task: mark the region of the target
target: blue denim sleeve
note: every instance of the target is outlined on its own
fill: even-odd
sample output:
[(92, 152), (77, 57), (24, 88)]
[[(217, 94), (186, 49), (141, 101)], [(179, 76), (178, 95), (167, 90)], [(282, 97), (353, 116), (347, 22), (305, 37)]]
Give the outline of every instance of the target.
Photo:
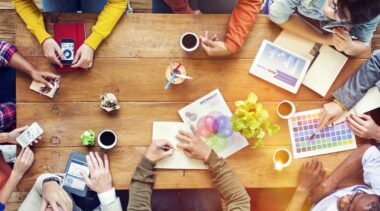
[(277, 24), (282, 24), (287, 22), (292, 14), (296, 11), (297, 6), (300, 4), (300, 0), (274, 0), (270, 7), (269, 12), (269, 17), (271, 21)]
[(0, 211), (4, 211), (6, 207), (4, 204), (0, 203)]
[(333, 93), (333, 97), (341, 103), (348, 109), (350, 109), (355, 106), (358, 101), (363, 97), (370, 88), (376, 86), (380, 89), (380, 50), (376, 50), (373, 54), (371, 58), (362, 65), (359, 69), (343, 86)]
[(350, 34), (358, 38), (358, 40), (364, 42), (368, 47), (371, 40), (379, 22), (380, 22), (380, 14), (379, 16), (367, 23), (353, 26), (350, 31)]

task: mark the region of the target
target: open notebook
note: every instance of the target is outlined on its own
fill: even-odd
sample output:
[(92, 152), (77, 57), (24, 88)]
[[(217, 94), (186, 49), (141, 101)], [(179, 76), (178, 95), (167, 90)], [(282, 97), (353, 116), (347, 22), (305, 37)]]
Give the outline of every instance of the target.
[(345, 120), (348, 115), (351, 114), (363, 114), (365, 113), (373, 110), (380, 107), (380, 93), (379, 89), (375, 86), (368, 90), (366, 94), (350, 111), (346, 112), (336, 121), (333, 123), (337, 124)]
[(173, 155), (162, 160), (157, 162), (156, 168), (169, 169), (208, 169), (208, 166), (203, 163), (203, 161), (190, 158), (185, 155), (182, 150), (176, 147), (176, 145), (179, 141), (175, 137), (180, 129), (185, 130), (190, 132), (191, 130), (189, 125), (181, 122), (153, 122), (153, 140), (166, 139), (170, 141), (175, 148), (175, 151)]
[(284, 48), (312, 61), (309, 69), (306, 74), (302, 84), (324, 97), (339, 74), (341, 70), (345, 64), (348, 58), (346, 56), (327, 45), (318, 44), (287, 31), (283, 30), (274, 42), (276, 44)]

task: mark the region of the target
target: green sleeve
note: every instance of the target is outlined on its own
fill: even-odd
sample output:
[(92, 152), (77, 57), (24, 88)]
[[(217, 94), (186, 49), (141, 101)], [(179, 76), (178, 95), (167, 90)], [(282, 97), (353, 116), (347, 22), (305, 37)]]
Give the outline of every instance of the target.
[(127, 211), (143, 210), (151, 210), (151, 197), (154, 181), (154, 169), (155, 163), (144, 157), (140, 163), (137, 167), (131, 181), (129, 192), (129, 201)]
[(250, 198), (246, 191), (244, 187), (239, 180), (239, 179), (234, 173), (224, 160), (224, 159), (218, 157), (216, 153), (212, 151), (206, 163), (210, 168), (212, 175), (213, 179), (213, 183), (216, 187), (221, 193), (223, 198), (227, 201), (227, 211), (235, 210), (233, 211), (241, 210), (245, 210), (250, 211)]

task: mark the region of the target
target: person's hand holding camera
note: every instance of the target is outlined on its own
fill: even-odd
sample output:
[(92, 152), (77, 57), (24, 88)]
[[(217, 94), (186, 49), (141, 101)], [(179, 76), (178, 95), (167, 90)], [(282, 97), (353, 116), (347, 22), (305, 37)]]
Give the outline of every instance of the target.
[(50, 62), (57, 65), (62, 68), (63, 66), (59, 58), (64, 59), (64, 56), (60, 47), (56, 41), (52, 38), (48, 38), (42, 43), (42, 47), (44, 55)]
[(93, 49), (89, 46), (87, 44), (83, 43), (79, 48), (76, 53), (74, 59), (72, 63), (73, 63), (72, 68), (86, 68), (84, 69), (91, 68), (93, 64), (94, 49)]
[(184, 150), (184, 152), (188, 157), (197, 159), (202, 160), (206, 162), (211, 152), (211, 150), (209, 146), (201, 139), (194, 126), (191, 126), (193, 133), (188, 132), (186, 131), (180, 130), (176, 137), (180, 142), (176, 146)]

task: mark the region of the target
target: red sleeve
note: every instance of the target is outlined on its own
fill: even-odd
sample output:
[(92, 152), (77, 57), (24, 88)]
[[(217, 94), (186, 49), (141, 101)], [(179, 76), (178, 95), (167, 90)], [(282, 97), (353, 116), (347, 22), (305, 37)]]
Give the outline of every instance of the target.
[(193, 13), (193, 12), (189, 5), (188, 0), (164, 0), (166, 4), (168, 4), (171, 9), (173, 13), (194, 14)]
[(238, 2), (234, 9), (229, 22), (226, 35), (225, 42), (226, 47), (233, 53), (236, 53), (243, 45), (250, 32), (258, 14), (263, 0), (238, 0)]

